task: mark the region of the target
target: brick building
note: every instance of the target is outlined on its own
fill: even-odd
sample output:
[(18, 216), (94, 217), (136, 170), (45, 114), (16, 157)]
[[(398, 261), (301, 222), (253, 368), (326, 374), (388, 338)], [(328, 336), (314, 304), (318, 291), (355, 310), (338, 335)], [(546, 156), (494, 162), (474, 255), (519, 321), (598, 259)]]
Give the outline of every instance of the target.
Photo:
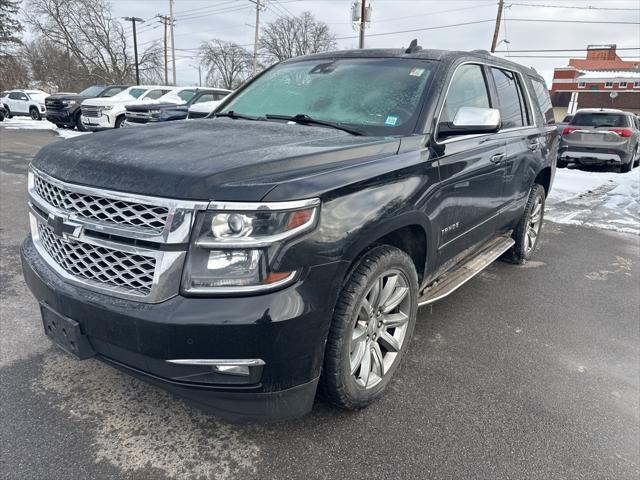
[(561, 120), (568, 113), (572, 113), (579, 108), (616, 108), (640, 114), (640, 60), (634, 60), (630, 61), (621, 59), (616, 52), (616, 45), (589, 45), (585, 59), (570, 59), (567, 67), (555, 68), (551, 90), (551, 97), (556, 120)]

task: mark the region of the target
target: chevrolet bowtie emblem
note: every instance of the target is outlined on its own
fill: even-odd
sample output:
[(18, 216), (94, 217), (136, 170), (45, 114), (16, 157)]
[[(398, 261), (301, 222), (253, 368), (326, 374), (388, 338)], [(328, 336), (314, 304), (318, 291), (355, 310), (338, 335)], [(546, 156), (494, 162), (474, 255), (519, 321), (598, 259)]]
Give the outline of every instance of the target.
[(78, 239), (82, 232), (82, 225), (68, 220), (68, 217), (51, 214), (48, 215), (47, 223), (51, 228), (57, 237), (58, 236), (66, 240)]

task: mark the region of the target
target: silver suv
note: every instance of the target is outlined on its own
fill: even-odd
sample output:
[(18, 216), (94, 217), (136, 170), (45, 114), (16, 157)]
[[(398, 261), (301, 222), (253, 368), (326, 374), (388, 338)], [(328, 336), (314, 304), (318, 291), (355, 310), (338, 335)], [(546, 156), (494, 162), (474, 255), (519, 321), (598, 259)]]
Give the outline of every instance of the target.
[(613, 109), (580, 109), (575, 115), (568, 125), (564, 128), (559, 149), (558, 166), (565, 167), (570, 161), (583, 165), (612, 165), (619, 166), (622, 172), (628, 172), (640, 161), (640, 120), (631, 113)]

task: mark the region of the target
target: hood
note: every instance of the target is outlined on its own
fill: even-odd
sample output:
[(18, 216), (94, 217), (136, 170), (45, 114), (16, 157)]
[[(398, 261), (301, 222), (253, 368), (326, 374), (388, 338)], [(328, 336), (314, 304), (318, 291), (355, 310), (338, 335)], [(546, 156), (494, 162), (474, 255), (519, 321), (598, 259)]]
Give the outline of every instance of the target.
[(32, 161), (34, 167), (60, 180), (83, 185), (147, 195), (197, 200), (259, 201), (281, 182), (310, 178), (322, 172), (368, 161), (375, 157), (386, 157), (397, 153), (401, 140), (394, 138), (353, 136), (345, 132), (333, 129), (275, 122), (252, 121), (217, 118), (151, 125), (141, 129), (119, 129), (52, 143), (44, 147)]
[(180, 105), (173, 103), (137, 102), (138, 103), (127, 104), (126, 110), (128, 111), (145, 112), (149, 110), (166, 109), (171, 109), (178, 110), (182, 109), (186, 111), (187, 107), (184, 105)]
[(202, 102), (193, 105), (189, 107), (189, 111), (193, 112), (204, 113), (210, 113), (223, 101), (219, 100), (218, 101)]
[(56, 95), (51, 95), (46, 98), (46, 101), (60, 101), (69, 100), (69, 101), (73, 100), (79, 103), (83, 101), (92, 97), (83, 96), (76, 94), (54, 94)]

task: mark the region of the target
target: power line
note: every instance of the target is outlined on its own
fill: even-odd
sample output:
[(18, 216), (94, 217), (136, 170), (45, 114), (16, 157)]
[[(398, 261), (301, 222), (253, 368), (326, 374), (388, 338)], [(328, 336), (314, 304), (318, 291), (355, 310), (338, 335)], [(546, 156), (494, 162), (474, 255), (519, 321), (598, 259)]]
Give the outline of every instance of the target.
[[(580, 48), (578, 49), (540, 49), (518, 50), (510, 50), (509, 53), (530, 53), (553, 52), (577, 52), (590, 51), (586, 48)], [(630, 50), (640, 50), (640, 47), (617, 47), (615, 51)], [(496, 53), (507, 53), (507, 50), (496, 50), (495, 54)]]
[(636, 8), (609, 7), (580, 6), (572, 6), (536, 4), (518, 3), (510, 3), (509, 6), (520, 6), (542, 8), (574, 9), (581, 10), (601, 10), (624, 11), (640, 11), (640, 9)]
[[(440, 29), (462, 26), (480, 24), (490, 22), (494, 22), (494, 19), (488, 19), (486, 20), (480, 20), (476, 21), (453, 24), (431, 27), (403, 30), (388, 32), (372, 34), (367, 35), (370, 37), (391, 35), (402, 33), (408, 33)], [(359, 36), (346, 36), (344, 37), (336, 37), (336, 40), (340, 40), (349, 39), (359, 38)]]

